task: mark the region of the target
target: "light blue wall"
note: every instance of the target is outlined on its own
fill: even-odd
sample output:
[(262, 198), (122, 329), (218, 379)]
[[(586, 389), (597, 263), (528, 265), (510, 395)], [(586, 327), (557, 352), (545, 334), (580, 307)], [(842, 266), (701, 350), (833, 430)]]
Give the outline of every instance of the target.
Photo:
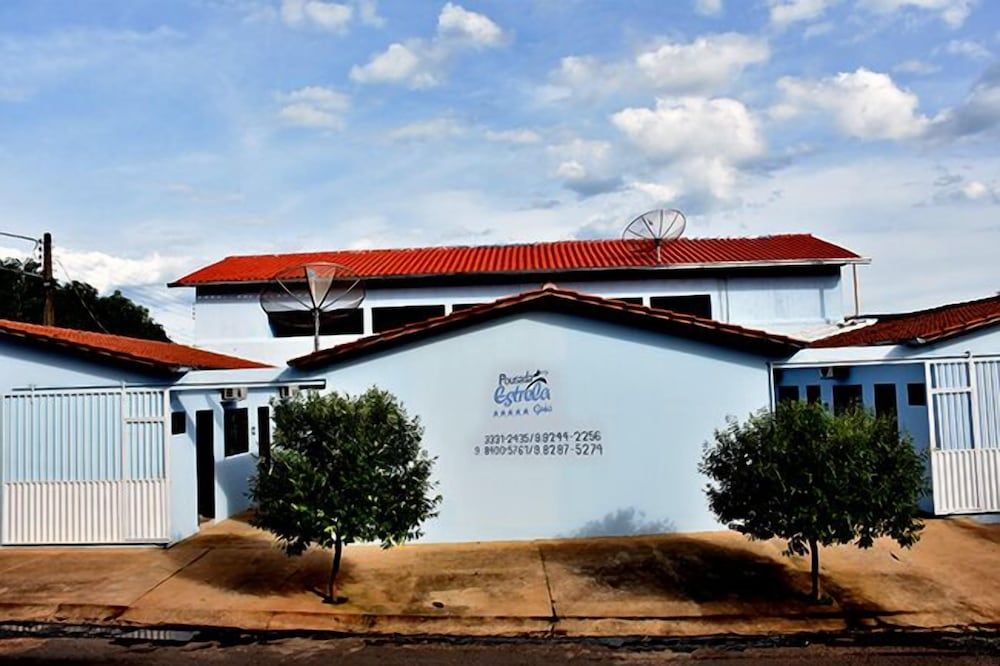
[[(613, 298), (640, 297), (647, 306), (653, 296), (705, 294), (711, 299), (713, 319), (785, 333), (792, 333), (840, 321), (844, 315), (841, 273), (814, 275), (706, 277), (693, 273), (670, 275), (670, 270), (638, 280), (557, 281), (561, 288)], [(284, 364), (288, 359), (312, 352), (312, 335), (275, 339), (255, 293), (209, 294), (199, 293), (195, 301), (195, 340), (197, 345), (224, 353), (275, 364)], [(543, 282), (500, 285), (448, 286), (396, 288), (369, 288), (363, 307), (366, 329), (371, 334), (371, 308), (423, 304), (444, 305), (448, 312), (453, 304), (482, 303), (540, 288)], [(324, 336), (321, 346), (326, 348), (355, 339), (358, 335)]]
[[(781, 386), (798, 386), (800, 400), (806, 400), (806, 386), (811, 385), (820, 385), (822, 402), (833, 407), (833, 386), (858, 384), (862, 385), (862, 399), (865, 408), (874, 409), (874, 384), (894, 384), (896, 388), (897, 415), (900, 433), (909, 433), (916, 450), (927, 453), (929, 446), (929, 427), (927, 406), (909, 406), (907, 383), (925, 384), (924, 363), (900, 364), (886, 364), (860, 365), (847, 368), (846, 378), (836, 380), (820, 378), (820, 368), (785, 368), (780, 370), (777, 384)], [(922, 499), (921, 508), (927, 511), (934, 510), (929, 496)], [(929, 458), (927, 462), (929, 474)]]
[[(752, 354), (565, 315), (539, 313), (505, 319), (324, 370), (329, 389), (356, 394), (375, 384), (396, 394), (426, 427), (424, 446), (436, 457), (435, 476), (444, 499), (440, 516), (426, 526), (426, 541), (458, 541), (566, 536), (582, 533), (625, 533), (650, 529), (705, 530), (719, 527), (707, 507), (703, 491), (706, 480), (696, 471), (703, 444), (730, 414), (741, 417), (768, 404), (769, 380), (766, 360)], [(513, 432), (601, 431), (603, 456), (503, 456), (475, 454), (488, 434)], [(494, 417), (494, 394), (500, 374), (515, 375), (540, 369), (548, 372), (552, 412), (539, 415)]]
[(16, 388), (76, 386), (114, 386), (124, 382), (147, 382), (154, 381), (168, 384), (171, 380), (161, 376), (129, 370), (111, 365), (91, 362), (62, 351), (45, 349), (7, 339), (0, 339), (0, 393), (7, 393)]
[[(221, 403), (219, 389), (187, 390), (176, 392), (171, 396), (175, 410), (184, 410), (187, 421), (186, 434), (173, 437), (179, 444), (173, 451), (183, 449), (182, 453), (172, 457), (172, 524), (177, 534), (185, 537), (197, 530), (197, 494), (195, 413), (200, 410), (212, 410), (214, 418), (213, 439), (215, 455), (215, 498), (216, 520), (222, 520), (247, 510), (250, 504), (247, 495), (249, 478), (255, 473), (259, 439), (257, 420), (257, 407), (266, 406), (275, 394), (275, 388), (249, 388), (247, 399), (231, 403)], [(225, 457), (223, 412), (226, 404), (239, 408), (249, 408), (249, 452)], [(201, 378), (212, 373), (198, 373)]]

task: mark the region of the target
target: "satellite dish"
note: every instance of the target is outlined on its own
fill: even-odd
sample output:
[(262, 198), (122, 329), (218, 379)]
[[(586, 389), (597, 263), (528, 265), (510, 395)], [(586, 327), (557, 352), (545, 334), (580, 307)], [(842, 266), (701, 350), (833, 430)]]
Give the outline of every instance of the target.
[(656, 253), (656, 262), (660, 262), (660, 248), (663, 243), (675, 240), (683, 234), (686, 226), (686, 218), (681, 211), (674, 209), (655, 209), (638, 216), (626, 225), (622, 235), (623, 240), (647, 240), (653, 242)]
[(327, 262), (313, 262), (292, 266), (277, 273), (262, 291), (259, 298), (262, 309), (269, 314), (307, 312), (313, 316), (304, 324), (313, 328), (314, 350), (319, 351), (320, 322), (323, 314), (358, 309), (367, 294), (362, 280), (354, 271), (341, 265)]

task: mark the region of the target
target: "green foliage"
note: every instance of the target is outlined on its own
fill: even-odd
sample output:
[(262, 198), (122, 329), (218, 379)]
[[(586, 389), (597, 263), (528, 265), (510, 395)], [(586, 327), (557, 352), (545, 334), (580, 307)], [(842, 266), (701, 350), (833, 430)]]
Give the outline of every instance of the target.
[(763, 411), (751, 416), (744, 424), (730, 418), (725, 429), (717, 431), (713, 443), (707, 446), (699, 469), (712, 480), (706, 490), (711, 509), (722, 522), (754, 539), (783, 538), (787, 543), (787, 554), (805, 555), (812, 544), (827, 545), (853, 543), (867, 549), (877, 537), (888, 536), (907, 548), (916, 542), (923, 525), (919, 520), (918, 499), (926, 489), (924, 458), (914, 450), (910, 437), (898, 435), (895, 419), (876, 418), (871, 412), (859, 409), (833, 416), (823, 405), (784, 400), (773, 412)]
[[(152, 340), (169, 341), (162, 326), (153, 320), (147, 309), (133, 302), (118, 291), (108, 296), (101, 296), (95, 288), (88, 284), (75, 281), (71, 283), (58, 283), (53, 291), (57, 326), (76, 329), (103, 332), (94, 319), (95, 315), (109, 333)], [(33, 260), (0, 259), (0, 318), (37, 324), (41, 324), (44, 299), (43, 283), (40, 277), (31, 277), (22, 273), (41, 276), (40, 265)]]
[(435, 515), (441, 496), (432, 496), (431, 474), (433, 461), (421, 447), (423, 430), (417, 418), (410, 418), (396, 398), (387, 392), (373, 388), (356, 397), (333, 393), (326, 395), (310, 392), (274, 404), (275, 433), (270, 461), (260, 458), (256, 477), (251, 481), (250, 495), (257, 508), (251, 523), (274, 534), (288, 555), (302, 554), (312, 543), (327, 548), (336, 546), (338, 539), (345, 544), (358, 541), (379, 541), (384, 548), (421, 536), (420, 524)]

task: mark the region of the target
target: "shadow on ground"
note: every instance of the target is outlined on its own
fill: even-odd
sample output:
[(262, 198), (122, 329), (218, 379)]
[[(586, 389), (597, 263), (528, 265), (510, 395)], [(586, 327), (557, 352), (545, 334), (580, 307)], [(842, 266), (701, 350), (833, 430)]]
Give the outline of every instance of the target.
[[(175, 577), (221, 591), (261, 597), (292, 597), (307, 592), (322, 596), (326, 587), (331, 561), (330, 551), (314, 548), (299, 556), (287, 556), (270, 534), (255, 529), (249, 523), (249, 515), (244, 514), (229, 520), (224, 526), (209, 526), (198, 534), (168, 549), (167, 553), (176, 557), (178, 562), (187, 560), (192, 550), (205, 551), (199, 557), (176, 573)], [(349, 584), (353, 576), (353, 567), (348, 557), (344, 559), (338, 579), (341, 585)]]

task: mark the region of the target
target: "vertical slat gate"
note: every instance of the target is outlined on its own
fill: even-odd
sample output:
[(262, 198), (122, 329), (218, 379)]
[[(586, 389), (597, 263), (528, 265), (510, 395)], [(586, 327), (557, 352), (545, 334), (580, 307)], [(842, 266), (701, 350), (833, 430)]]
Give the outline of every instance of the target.
[(124, 389), (112, 390), (72, 390), (20, 392), (3, 396), (0, 420), (0, 544), (63, 544), (160, 543), (168, 540), (168, 517), (166, 469), (166, 418), (164, 389)]
[(961, 360), (935, 361), (928, 363), (928, 393), (931, 412), (932, 441), (931, 460), (935, 514), (1000, 512), (1000, 358), (970, 358)]

